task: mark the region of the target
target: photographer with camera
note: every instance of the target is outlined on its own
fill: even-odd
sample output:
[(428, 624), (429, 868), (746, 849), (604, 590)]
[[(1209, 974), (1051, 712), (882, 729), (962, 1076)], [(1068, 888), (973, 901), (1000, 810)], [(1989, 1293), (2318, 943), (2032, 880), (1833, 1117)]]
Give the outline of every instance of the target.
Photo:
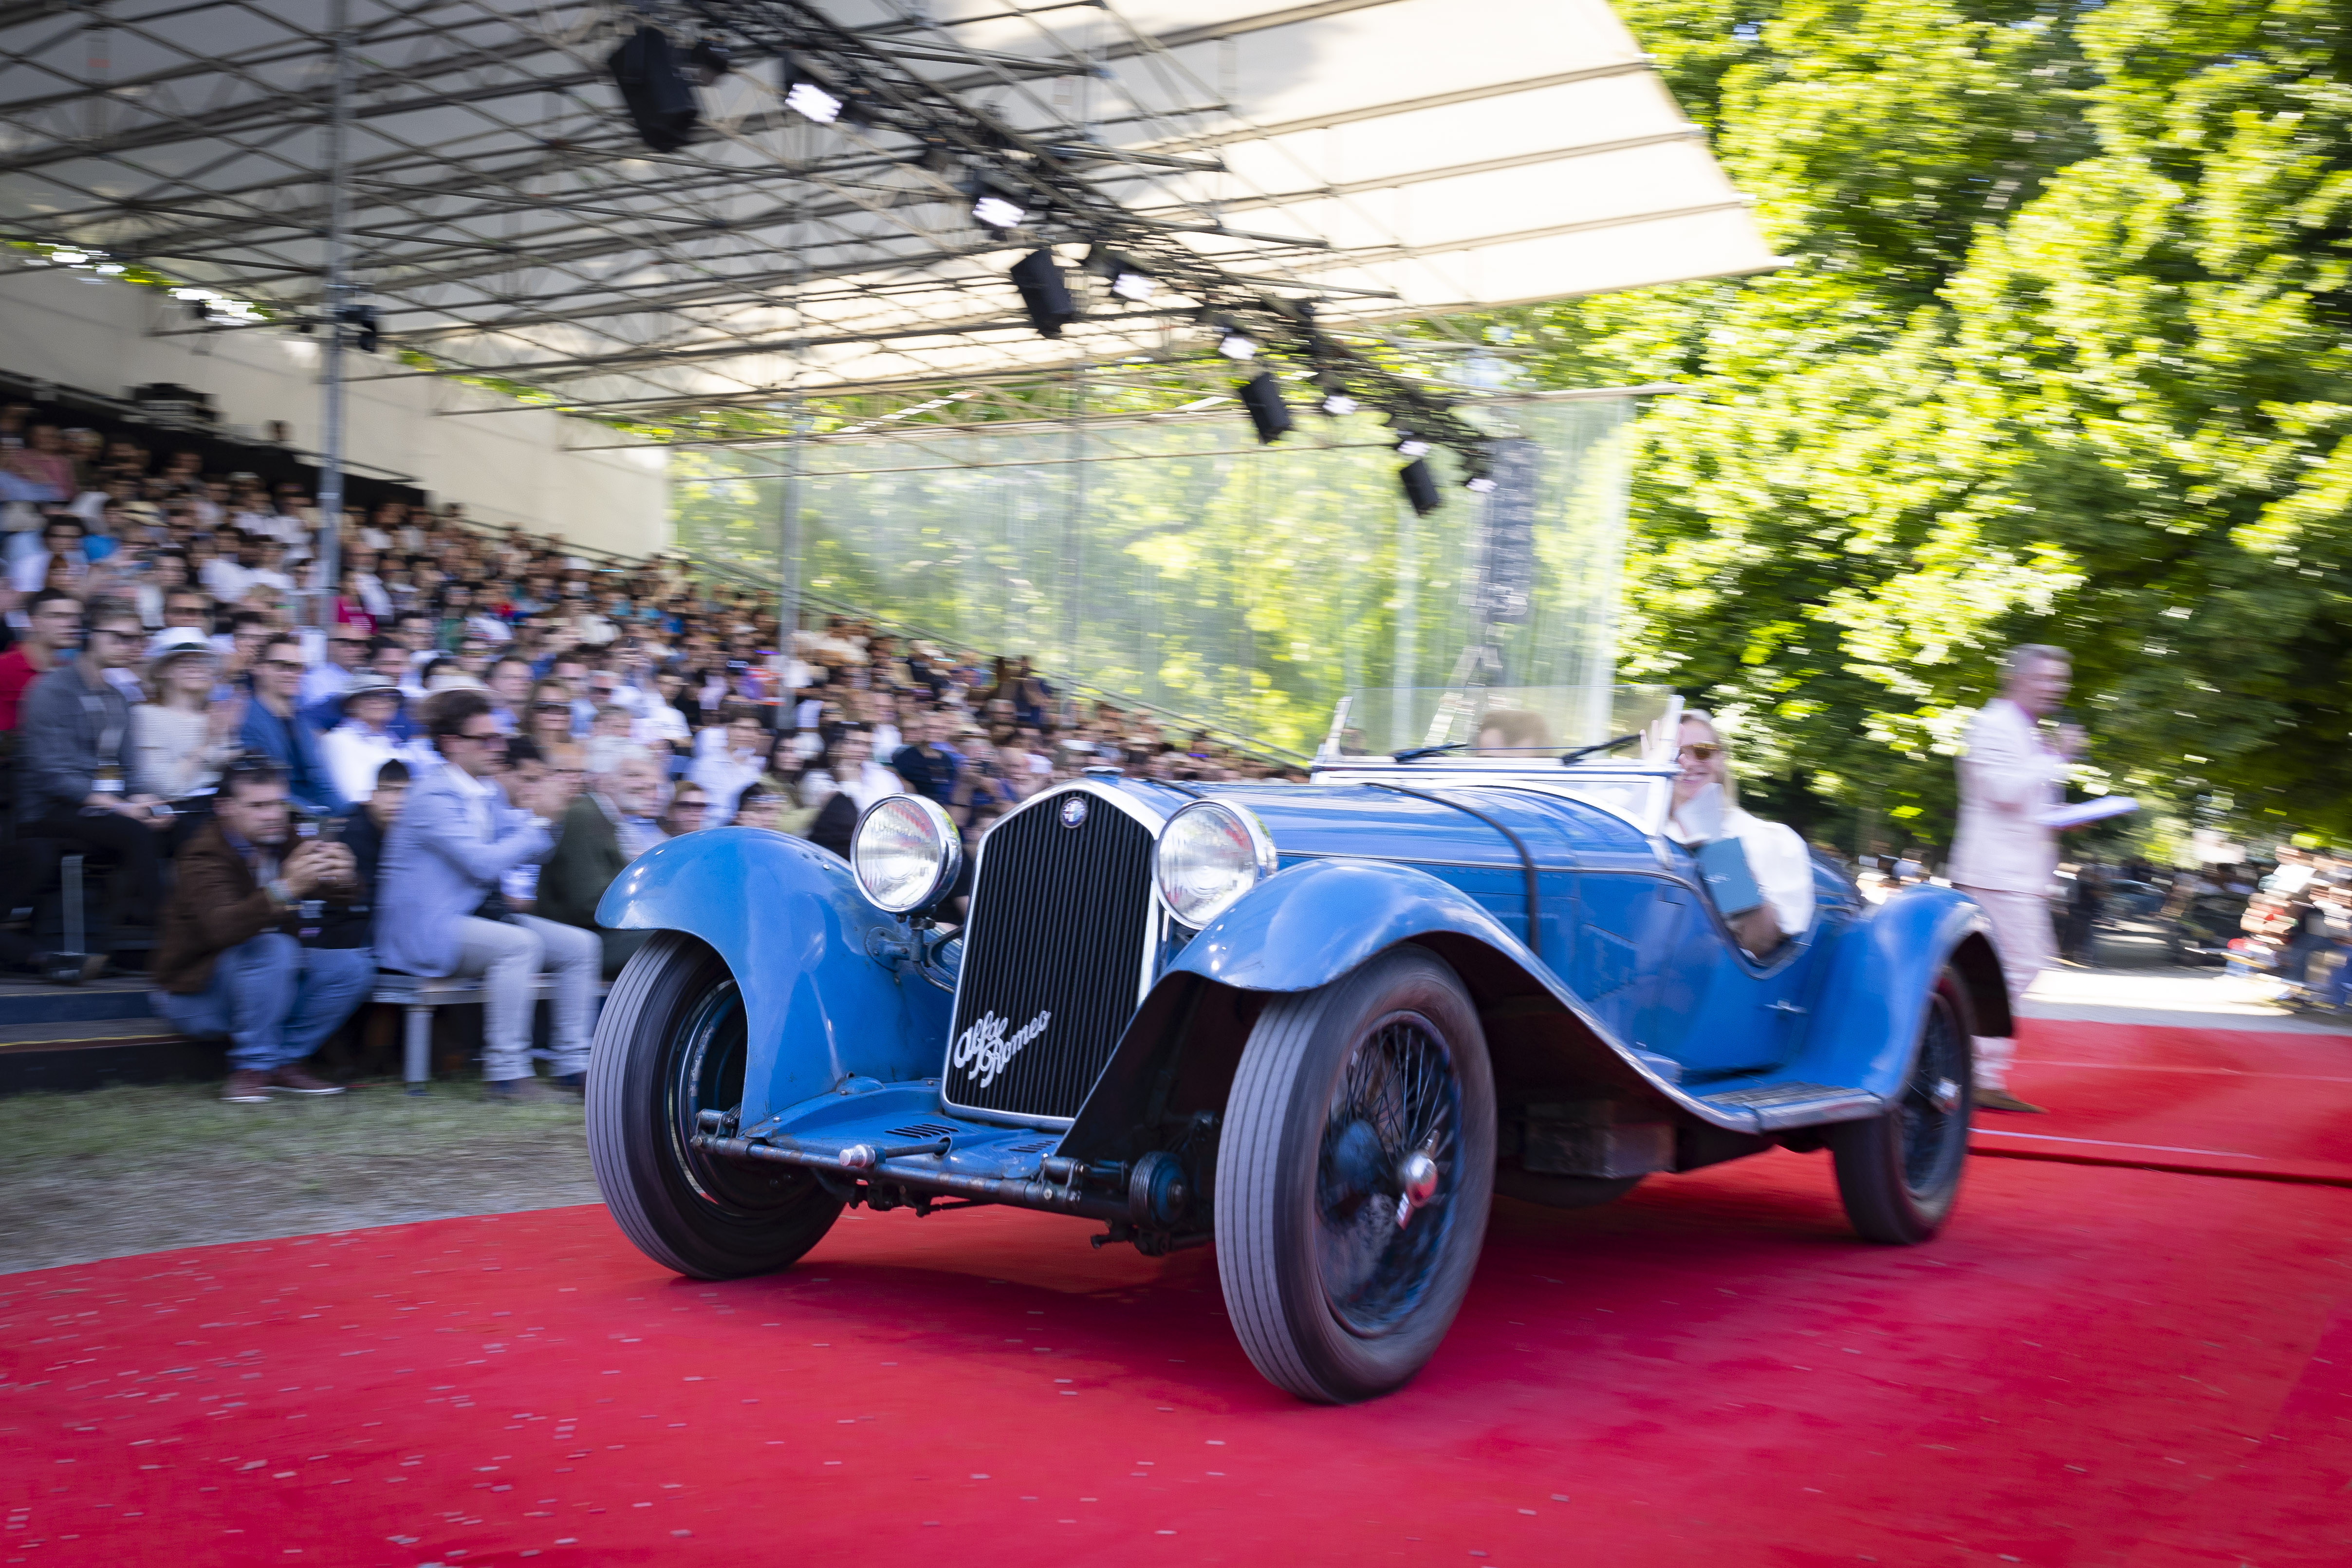
[(272, 1092), (330, 1096), (341, 1091), (310, 1073), (301, 1065), (357, 1008), (374, 975), (374, 961), (368, 948), (312, 946), (326, 909), (347, 907), (366, 894), (349, 849), (324, 837), (299, 837), (294, 831), (284, 774), (268, 761), (247, 758), (232, 764), (223, 776), (210, 821), (195, 832), (176, 858), (177, 884), (163, 912), (155, 967), (158, 1009), (188, 1035), (229, 1035), (231, 1073), (222, 1099), (239, 1103), (265, 1103)]

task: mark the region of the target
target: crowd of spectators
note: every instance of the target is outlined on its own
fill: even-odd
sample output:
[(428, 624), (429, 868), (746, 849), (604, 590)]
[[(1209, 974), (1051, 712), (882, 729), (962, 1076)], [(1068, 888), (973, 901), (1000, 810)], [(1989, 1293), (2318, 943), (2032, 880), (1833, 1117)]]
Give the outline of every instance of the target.
[[(362, 1000), (375, 967), (486, 980), (485, 1081), (523, 1098), (548, 1092), (533, 1073), (528, 1039), (536, 976), (553, 978), (552, 1082), (578, 1087), (598, 975), (613, 977), (642, 936), (595, 926), (596, 901), (627, 861), (670, 836), (733, 823), (798, 835), (845, 855), (860, 810), (901, 789), (934, 799), (972, 836), (1020, 800), (1089, 768), (1183, 781), (1280, 776), (1272, 765), (1108, 704), (1058, 691), (1017, 656), (982, 662), (840, 616), (785, 630), (771, 596), (692, 578), (676, 554), (627, 563), (588, 558), (561, 539), (469, 526), (458, 507), (378, 497), (346, 511), (331, 583), (311, 493), (300, 480), (208, 468), (209, 443), (142, 444), (137, 431), (71, 428), (36, 406), (0, 408), (0, 521), (5, 540), (0, 746), (16, 842), (0, 880), (0, 961), (68, 984), (117, 966), (149, 968), (181, 1027), (231, 1038), (230, 1099), (335, 1092), (302, 1063)], [(37, 939), (63, 855), (81, 854), (105, 885), (83, 952)]]

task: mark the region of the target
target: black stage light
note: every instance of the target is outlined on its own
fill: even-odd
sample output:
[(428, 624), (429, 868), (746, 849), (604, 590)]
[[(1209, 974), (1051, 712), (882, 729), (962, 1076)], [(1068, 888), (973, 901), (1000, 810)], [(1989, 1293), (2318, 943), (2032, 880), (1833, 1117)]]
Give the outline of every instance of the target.
[(334, 319), (350, 329), (349, 342), (360, 351), (373, 353), (377, 350), (380, 339), (378, 315), (375, 307), (361, 304), (347, 304), (335, 308)]
[(1011, 268), (1011, 277), (1020, 293), (1025, 313), (1042, 336), (1058, 339), (1065, 325), (1077, 317), (1072, 298), (1050, 248), (1040, 248), (1024, 257)]
[(694, 80), (700, 85), (709, 86), (731, 68), (731, 50), (715, 40), (704, 38), (698, 41), (687, 54), (687, 66)]
[(1240, 394), (1261, 444), (1271, 444), (1293, 427), (1293, 415), (1282, 396), (1275, 373), (1265, 371), (1240, 386)]
[(992, 228), (1007, 229), (1020, 226), (1028, 217), (1021, 193), (976, 173), (964, 183), (964, 192), (974, 199), (971, 214), (976, 222)]
[(614, 51), (608, 63), (635, 129), (649, 149), (662, 152), (674, 152), (692, 141), (699, 120), (698, 100), (680, 67), (677, 52), (666, 36), (654, 26), (643, 26)]
[(816, 124), (832, 124), (839, 119), (845, 107), (844, 99), (830, 85), (813, 75), (798, 58), (787, 51), (779, 57), (780, 82), (787, 107)]
[(1091, 247), (1084, 262), (1085, 269), (1106, 279), (1113, 295), (1123, 299), (1139, 303), (1149, 299), (1156, 289), (1156, 281), (1129, 258), (1097, 245)]
[(1433, 475), (1424, 459), (1416, 458), (1399, 471), (1399, 477), (1406, 497), (1417, 515), (1426, 516), (1439, 507), (1441, 501)]

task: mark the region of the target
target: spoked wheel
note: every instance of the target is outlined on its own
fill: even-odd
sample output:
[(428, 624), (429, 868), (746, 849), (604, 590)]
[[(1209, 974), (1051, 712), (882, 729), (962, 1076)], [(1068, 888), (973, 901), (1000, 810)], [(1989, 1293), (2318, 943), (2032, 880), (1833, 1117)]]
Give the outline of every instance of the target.
[(1924, 1241), (1936, 1235), (1955, 1204), (1964, 1171), (1972, 1101), (1972, 1016), (1966, 990), (1956, 972), (1947, 967), (1931, 994), (1908, 1076), (1896, 1103), (1878, 1118), (1837, 1125), (1830, 1138), (1840, 1194), (1850, 1220), (1865, 1240), (1906, 1245)]
[(1405, 946), (1383, 954), (1341, 982), (1268, 1004), (1253, 1030), (1233, 1086), (1218, 1153), (1214, 1231), (1222, 1284), (1233, 1324), (1252, 1361), (1271, 1382), (1306, 1399), (1337, 1403), (1371, 1398), (1405, 1384), (1433, 1353), (1464, 1299), (1484, 1236), (1496, 1159), (1494, 1093), (1486, 1048), (1473, 1003), (1452, 969), (1427, 950)]
[(804, 1173), (779, 1167), (772, 1172), (707, 1157), (690, 1145), (700, 1110), (731, 1110), (742, 1101), (748, 1036), (741, 990), (719, 954), (695, 937), (659, 932), (628, 962), (614, 983), (599, 1023), (587, 1081), (587, 1129), (592, 1162), (601, 1191), (622, 1230), (651, 1259), (683, 1274), (704, 1279), (736, 1278), (783, 1269), (824, 1236), (843, 1207)]

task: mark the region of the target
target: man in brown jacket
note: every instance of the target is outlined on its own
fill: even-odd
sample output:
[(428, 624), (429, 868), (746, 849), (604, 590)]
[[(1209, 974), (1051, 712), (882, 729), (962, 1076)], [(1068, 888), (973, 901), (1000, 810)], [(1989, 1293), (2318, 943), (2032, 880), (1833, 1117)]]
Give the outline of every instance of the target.
[(345, 905), (363, 894), (348, 848), (319, 839), (301, 840), (287, 853), (289, 824), (286, 777), (272, 766), (247, 761), (231, 766), (220, 783), (212, 821), (194, 834), (177, 856), (178, 884), (163, 913), (155, 969), (160, 1011), (188, 1035), (229, 1036), (231, 1075), (222, 1098), (234, 1103), (264, 1103), (272, 1092), (318, 1095), (341, 1092), (300, 1065), (360, 1004), (375, 972), (368, 948), (324, 948), (304, 945), (304, 933), (315, 934), (326, 905)]

